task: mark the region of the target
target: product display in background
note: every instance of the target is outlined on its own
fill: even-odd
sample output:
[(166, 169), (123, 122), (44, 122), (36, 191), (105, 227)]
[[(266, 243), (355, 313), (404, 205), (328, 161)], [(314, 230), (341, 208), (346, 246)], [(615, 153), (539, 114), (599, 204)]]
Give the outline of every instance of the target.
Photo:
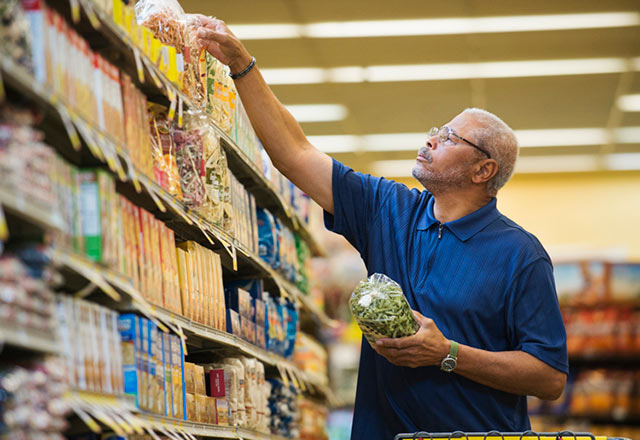
[(561, 305), (595, 305), (617, 303), (633, 305), (640, 303), (640, 263), (617, 263), (598, 260), (590, 261), (579, 261), (554, 264), (554, 273), (559, 301)]
[(640, 415), (640, 395), (639, 391), (640, 375), (637, 371), (617, 369), (585, 369), (569, 380), (561, 398), (553, 402), (543, 401), (533, 397), (528, 398), (530, 414), (549, 414), (558, 416), (577, 417), (596, 417), (600, 419), (608, 418), (613, 421), (637, 420)]
[(14, 362), (0, 365), (0, 395), (2, 395), (2, 405), (0, 405), (0, 432), (3, 438), (11, 439), (46, 440), (61, 440), (65, 438), (62, 434), (67, 427), (66, 415), (69, 411), (69, 407), (63, 396), (66, 389), (64, 368), (63, 361), (54, 357), (15, 366)]
[(326, 407), (301, 396), (300, 396), (298, 401), (299, 415), (299, 419), (298, 423), (299, 429), (299, 436), (300, 440), (328, 440), (328, 435), (326, 431), (326, 426), (328, 411)]
[(610, 306), (602, 308), (588, 308), (584, 309), (566, 308), (562, 311), (567, 335), (567, 348), (570, 356), (574, 357), (595, 358), (599, 356), (616, 356), (626, 358), (640, 354), (640, 311), (627, 307), (616, 307)]
[[(214, 363), (204, 365), (204, 371), (207, 387), (207, 392), (210, 397), (215, 398), (216, 404), (224, 403), (223, 408), (217, 410), (217, 414), (224, 415), (224, 409), (229, 408), (229, 424), (254, 430), (268, 434), (270, 421), (273, 416), (267, 405), (267, 398), (269, 391), (265, 378), (264, 364), (253, 358), (243, 357), (228, 357)], [(194, 388), (197, 396), (197, 387), (203, 379), (200, 375), (203, 368), (196, 366), (197, 376), (194, 381)]]
[(131, 314), (123, 314), (118, 317), (118, 328), (121, 339), (124, 385), (124, 393), (135, 397), (137, 406), (141, 409), (154, 413), (180, 419), (184, 417), (186, 406), (185, 384), (183, 380), (184, 374), (184, 355), (183, 344), (177, 336), (160, 332), (156, 324), (144, 318)]
[(361, 281), (353, 292), (349, 301), (350, 308), (355, 319), (369, 343), (373, 345), (379, 338), (395, 338), (413, 335), (418, 331), (419, 327), (400, 286), (385, 275), (375, 273), (365, 280)]
[(303, 293), (308, 293), (309, 283), (310, 252), (307, 245), (270, 212), (262, 208), (257, 208), (256, 217), (258, 240), (258, 245), (256, 251), (264, 261), (279, 272), (287, 279), (297, 285)]
[(62, 347), (62, 355), (65, 361), (66, 382), (72, 389), (93, 392), (105, 395), (121, 395), (125, 392), (123, 378), (123, 365), (121, 351), (121, 341), (118, 329), (118, 313), (94, 303), (75, 298), (67, 294), (58, 294), (56, 319), (59, 325), (59, 336)]
[(0, 108), (0, 174), (2, 178), (0, 186), (10, 192), (18, 194), (50, 212), (55, 212), (58, 202), (54, 184), (57, 156), (54, 150), (43, 142), (43, 134), (31, 127), (36, 123), (36, 114), (29, 109), (21, 108), (4, 103)]
[(294, 439), (299, 438), (300, 432), (298, 421), (299, 416), (298, 397), (298, 391), (291, 385), (285, 385), (280, 379), (269, 379), (268, 381), (270, 388), (268, 403), (271, 414), (271, 420), (270, 429), (272, 434)]
[(48, 280), (52, 275), (43, 266), (43, 262), (47, 261), (45, 250), (35, 246), (28, 246), (16, 251), (11, 255), (6, 254), (0, 257), (0, 318), (3, 326), (32, 329), (47, 335), (55, 334), (56, 322), (54, 318), (55, 306), (55, 296), (48, 286)]
[(195, 242), (190, 241), (178, 244), (177, 255), (179, 272), (180, 288), (182, 295), (182, 309), (183, 315), (195, 321), (224, 331), (227, 327), (226, 320), (224, 291), (221, 260), (219, 255)]
[(299, 314), (296, 304), (288, 300), (273, 297), (263, 290), (263, 284), (261, 280), (236, 280), (225, 283), (225, 293), (227, 308), (227, 331), (240, 337), (251, 343), (274, 353), (288, 358), (292, 356), (299, 328)]
[(313, 339), (309, 336), (303, 333), (299, 333), (295, 341), (293, 360), (297, 367), (315, 379), (318, 383), (327, 385), (328, 378), (327, 351), (321, 344)]

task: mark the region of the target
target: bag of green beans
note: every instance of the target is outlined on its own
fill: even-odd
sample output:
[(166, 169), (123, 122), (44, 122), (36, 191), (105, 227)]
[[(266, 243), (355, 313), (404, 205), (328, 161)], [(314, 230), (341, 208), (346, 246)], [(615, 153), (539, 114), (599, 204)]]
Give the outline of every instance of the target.
[(418, 331), (419, 325), (414, 316), (399, 284), (383, 274), (375, 273), (367, 279), (360, 282), (350, 297), (349, 304), (352, 313), (364, 335), (372, 346), (378, 339), (387, 338), (398, 338), (413, 335)]

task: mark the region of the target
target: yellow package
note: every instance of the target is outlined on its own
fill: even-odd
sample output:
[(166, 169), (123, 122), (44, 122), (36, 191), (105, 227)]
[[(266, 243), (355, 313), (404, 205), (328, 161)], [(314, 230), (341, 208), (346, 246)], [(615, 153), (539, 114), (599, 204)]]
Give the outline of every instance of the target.
[(193, 365), (192, 369), (193, 377), (194, 393), (201, 395), (206, 395), (206, 391), (204, 371), (204, 367), (200, 365)]
[(194, 370), (195, 364), (188, 362), (184, 362), (184, 372), (185, 388), (187, 393), (195, 394), (194, 379)]
[(189, 299), (188, 281), (187, 260), (186, 252), (182, 249), (180, 247), (176, 247), (176, 253), (178, 269), (178, 280), (181, 297), (182, 313), (183, 316), (188, 317), (190, 316)]
[(196, 406), (195, 398), (194, 394), (188, 393), (186, 395), (187, 418), (187, 420), (194, 421), (198, 421), (197, 419)]
[(197, 421), (203, 423), (210, 423), (210, 419), (209, 414), (207, 410), (207, 396), (203, 395), (195, 394), (195, 403), (196, 409), (195, 407), (196, 417)]

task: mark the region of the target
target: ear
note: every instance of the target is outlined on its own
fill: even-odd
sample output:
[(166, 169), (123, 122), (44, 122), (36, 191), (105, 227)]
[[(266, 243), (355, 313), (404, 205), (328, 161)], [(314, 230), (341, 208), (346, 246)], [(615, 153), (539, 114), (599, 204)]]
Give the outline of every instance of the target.
[(485, 183), (492, 179), (496, 175), (498, 171), (498, 166), (497, 162), (493, 159), (487, 159), (478, 163), (472, 178), (473, 183), (482, 184), (480, 183)]

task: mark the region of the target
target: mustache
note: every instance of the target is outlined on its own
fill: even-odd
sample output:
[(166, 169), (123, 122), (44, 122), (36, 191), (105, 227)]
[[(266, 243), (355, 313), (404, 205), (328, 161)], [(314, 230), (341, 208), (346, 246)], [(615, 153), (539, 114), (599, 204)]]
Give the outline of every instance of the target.
[(432, 163), (432, 157), (428, 148), (426, 147), (421, 147), (419, 150), (419, 154), (421, 154), (425, 156), (427, 160), (428, 163)]

